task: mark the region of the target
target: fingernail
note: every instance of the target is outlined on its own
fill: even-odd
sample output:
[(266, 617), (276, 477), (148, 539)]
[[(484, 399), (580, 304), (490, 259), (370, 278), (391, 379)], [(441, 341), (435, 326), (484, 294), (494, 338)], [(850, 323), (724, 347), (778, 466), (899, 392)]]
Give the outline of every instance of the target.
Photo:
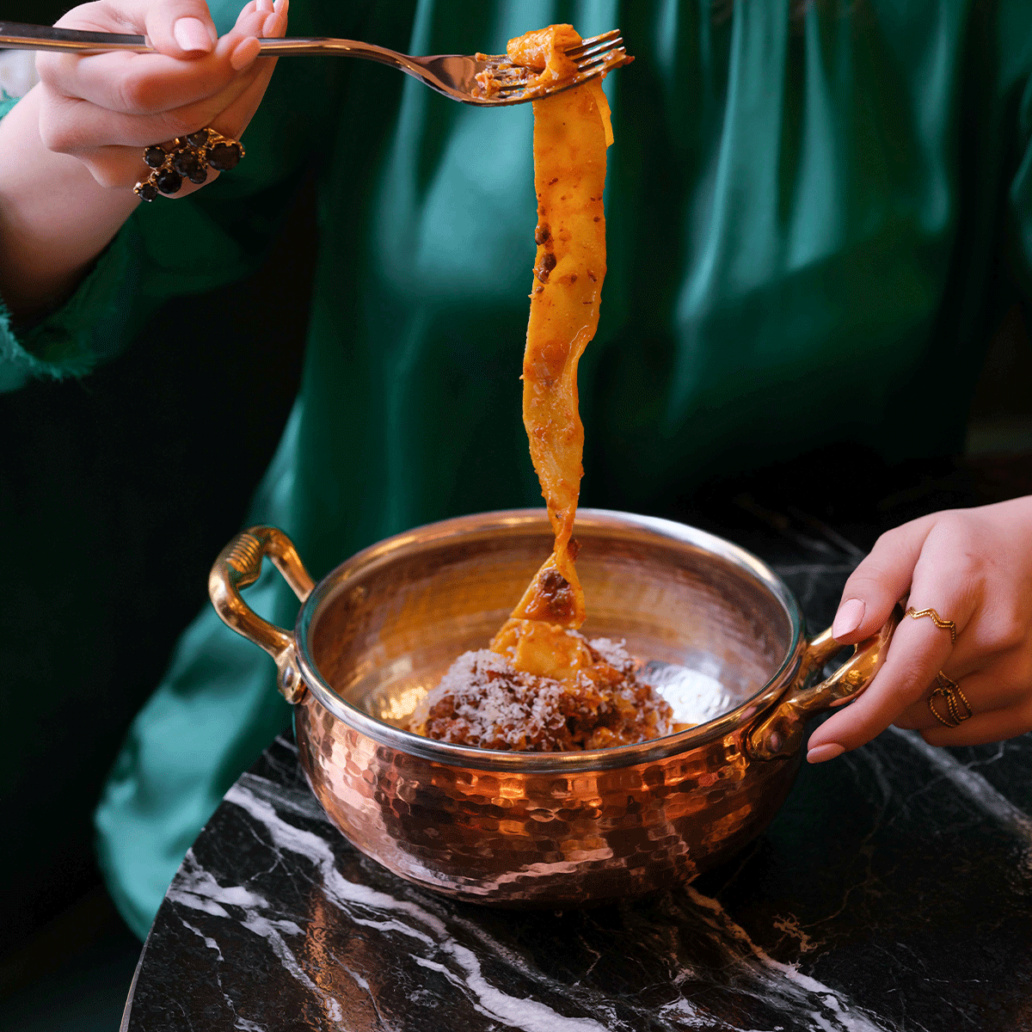
[(211, 50), (213, 41), (207, 27), (201, 20), (193, 17), (184, 17), (176, 21), (173, 28), (174, 37), (179, 45), (184, 51), (193, 52), (197, 51), (206, 52)]
[(287, 15), (289, 8), (289, 0), (274, 0), (274, 8), (277, 13), (283, 15)]
[(842, 603), (837, 612), (834, 621), (832, 631), (833, 637), (837, 639), (854, 632), (862, 621), (865, 613), (865, 603), (862, 599), (852, 598)]
[(807, 762), (813, 764), (825, 762), (836, 758), (845, 752), (844, 746), (836, 743), (830, 743), (828, 744), (815, 747), (809, 750), (807, 754)]
[(243, 41), (237, 46), (232, 55), (230, 61), (231, 65), (236, 71), (240, 71), (250, 65), (255, 60), (259, 53), (261, 45), (256, 38), (252, 37)]

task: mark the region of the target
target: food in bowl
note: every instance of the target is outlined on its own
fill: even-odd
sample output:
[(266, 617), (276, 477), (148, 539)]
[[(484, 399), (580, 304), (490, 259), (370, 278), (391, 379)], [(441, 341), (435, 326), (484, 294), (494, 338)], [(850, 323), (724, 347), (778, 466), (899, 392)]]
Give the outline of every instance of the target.
[[(523, 419), (554, 535), (553, 550), (488, 648), (462, 654), (415, 713), (409, 729), (433, 739), (484, 748), (535, 751), (567, 751), (639, 743), (674, 731), (671, 707), (639, 673), (640, 664), (628, 655), (622, 643), (587, 638), (579, 632), (586, 615), (584, 595), (574, 564), (578, 548), (573, 532), (581, 479), (584, 433), (579, 414), (576, 376), (579, 359), (596, 331), (606, 260), (603, 196), (607, 148), (613, 139), (608, 106), (599, 78), (534, 102), (534, 167), (538, 210), (534, 278), (523, 368)], [(575, 67), (564, 52), (582, 41), (571, 25), (554, 25), (508, 42), (509, 59), (541, 77), (561, 78)]]
[(574, 630), (569, 636), (590, 660), (575, 679), (559, 680), (522, 671), (498, 653), (487, 649), (463, 653), (421, 704), (410, 727), (418, 733), (441, 741), (489, 749), (547, 752), (587, 750), (638, 743), (674, 732), (672, 706), (638, 675), (639, 663), (628, 654), (623, 643), (601, 638), (589, 640)]

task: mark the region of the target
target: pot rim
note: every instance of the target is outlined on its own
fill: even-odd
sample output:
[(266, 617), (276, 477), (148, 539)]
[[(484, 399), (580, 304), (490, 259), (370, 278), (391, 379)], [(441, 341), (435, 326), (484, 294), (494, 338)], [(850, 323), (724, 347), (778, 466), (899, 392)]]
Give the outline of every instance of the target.
[(655, 536), (694, 546), (715, 554), (749, 574), (766, 587), (782, 605), (790, 622), (791, 640), (779, 667), (759, 690), (733, 710), (681, 732), (642, 743), (575, 752), (509, 752), (465, 746), (430, 739), (379, 720), (342, 698), (321, 676), (308, 649), (309, 631), (325, 597), (349, 580), (387, 562), (403, 551), (457, 536), (489, 536), (501, 528), (539, 527), (547, 512), (544, 508), (504, 510), (474, 514), (436, 522), (397, 534), (364, 549), (333, 569), (315, 585), (300, 609), (294, 628), (295, 648), (299, 669), (310, 693), (331, 714), (355, 730), (396, 751), (450, 766), (506, 773), (581, 773), (652, 763), (700, 747), (743, 728), (765, 712), (786, 689), (806, 647), (801, 614), (793, 594), (773, 570), (753, 554), (717, 535), (672, 520), (602, 509), (578, 509), (577, 524), (612, 531), (645, 529)]

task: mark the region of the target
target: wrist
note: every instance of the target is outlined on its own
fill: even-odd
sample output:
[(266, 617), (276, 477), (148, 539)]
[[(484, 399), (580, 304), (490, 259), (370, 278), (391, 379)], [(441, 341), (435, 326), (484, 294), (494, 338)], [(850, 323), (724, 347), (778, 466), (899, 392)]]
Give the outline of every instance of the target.
[(35, 86), (0, 122), (0, 292), (13, 316), (20, 321), (33, 318), (64, 300), (139, 203), (131, 191), (109, 190), (96, 182), (86, 165), (75, 157), (46, 149), (40, 134), (42, 86)]

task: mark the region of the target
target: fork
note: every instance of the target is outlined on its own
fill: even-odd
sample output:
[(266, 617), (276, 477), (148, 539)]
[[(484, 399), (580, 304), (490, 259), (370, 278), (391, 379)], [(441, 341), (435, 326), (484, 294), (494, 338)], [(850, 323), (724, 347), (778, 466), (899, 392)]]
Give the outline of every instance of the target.
[[(500, 106), (522, 103), (567, 89), (634, 60), (627, 54), (619, 29), (586, 39), (566, 52), (578, 67), (576, 73), (569, 77), (543, 84), (532, 83), (535, 71), (513, 65), (506, 55), (436, 55), (415, 57), (363, 42), (323, 37), (261, 38), (259, 56), (281, 56), (326, 54), (370, 60), (397, 68), (451, 99), (475, 105)], [(85, 31), (0, 21), (0, 48), (85, 52), (124, 51), (142, 53), (153, 52), (145, 36)]]

